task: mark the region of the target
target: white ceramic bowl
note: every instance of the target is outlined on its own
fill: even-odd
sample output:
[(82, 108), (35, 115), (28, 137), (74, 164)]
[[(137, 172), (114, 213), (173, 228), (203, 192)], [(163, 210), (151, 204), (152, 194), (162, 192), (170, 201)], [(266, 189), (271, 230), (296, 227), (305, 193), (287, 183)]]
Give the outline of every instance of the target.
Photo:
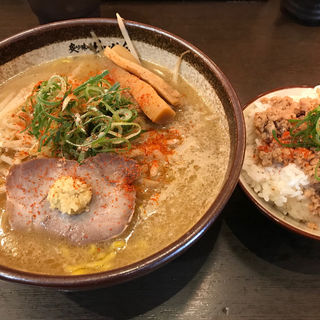
[[(249, 184), (246, 180), (245, 176), (242, 169), (240, 176), (240, 184), (243, 189), (248, 196), (256, 205), (259, 209), (275, 222), (292, 231), (308, 237), (314, 238), (320, 240), (320, 230), (316, 230), (312, 229), (302, 222), (298, 221), (294, 219), (289, 215), (285, 215), (280, 211), (278, 207), (271, 203), (266, 201), (257, 194)], [(304, 97), (310, 97), (317, 98), (318, 96), (315, 89), (311, 87), (303, 86), (298, 87), (289, 87), (277, 89), (264, 93), (260, 95), (251, 102), (245, 106), (244, 111), (245, 120), (246, 124), (246, 131), (248, 135), (249, 130), (249, 124), (246, 117), (251, 109), (255, 107), (256, 102), (261, 100), (263, 98), (270, 98), (276, 96), (284, 97), (287, 96), (297, 99)], [(247, 137), (247, 145), (248, 143), (248, 136)], [(244, 164), (246, 160), (245, 158)]]

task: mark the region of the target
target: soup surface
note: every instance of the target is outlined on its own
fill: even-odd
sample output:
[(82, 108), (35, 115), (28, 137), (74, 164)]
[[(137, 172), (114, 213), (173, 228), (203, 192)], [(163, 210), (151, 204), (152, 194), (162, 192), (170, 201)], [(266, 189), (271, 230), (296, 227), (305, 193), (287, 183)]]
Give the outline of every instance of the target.
[[(129, 227), (117, 238), (101, 243), (78, 246), (69, 243), (65, 240), (35, 232), (21, 232), (10, 230), (6, 215), (6, 197), (4, 192), (1, 193), (0, 264), (17, 269), (45, 274), (60, 275), (80, 274), (108, 270), (124, 266), (142, 259), (162, 249), (180, 237), (200, 219), (215, 199), (223, 183), (228, 164), (230, 145), (227, 121), (221, 107), (213, 105), (206, 106), (189, 84), (180, 78), (177, 88), (184, 97), (183, 105), (175, 110), (177, 114), (173, 121), (164, 126), (154, 124), (146, 118), (144, 123), (146, 131), (152, 131), (152, 135), (142, 141), (137, 140), (137, 145), (148, 147), (152, 144), (155, 157), (160, 157), (163, 161), (159, 173), (157, 169), (157, 162), (146, 162), (140, 148), (135, 148), (133, 143), (133, 150), (126, 155), (135, 158), (148, 175), (136, 184), (137, 195), (135, 212)], [(84, 80), (107, 69), (111, 62), (106, 59), (93, 55), (88, 55), (61, 59), (33, 67), (0, 85), (0, 116), (3, 121), (19, 108), (38, 81), (48, 79), (54, 74)], [(170, 82), (172, 77), (169, 71), (158, 66), (145, 62), (144, 65)], [(0, 124), (0, 140), (4, 139), (6, 133), (4, 127)], [(2, 162), (4, 175), (9, 166)], [(7, 151), (2, 147), (2, 156)], [(165, 133), (157, 137), (157, 132)], [(1, 181), (4, 188), (5, 177)]]

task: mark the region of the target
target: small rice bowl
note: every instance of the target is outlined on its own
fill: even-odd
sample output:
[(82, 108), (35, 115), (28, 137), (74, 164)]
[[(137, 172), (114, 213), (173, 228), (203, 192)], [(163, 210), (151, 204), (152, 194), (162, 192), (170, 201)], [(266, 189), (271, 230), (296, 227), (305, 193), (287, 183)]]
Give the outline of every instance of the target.
[(288, 96), (297, 101), (304, 97), (319, 98), (316, 88), (289, 88), (275, 91), (271, 93), (261, 96), (245, 108), (244, 113), (246, 125), (246, 151), (242, 170), (240, 180), (242, 186), (262, 210), (282, 224), (292, 226), (314, 236), (320, 236), (320, 217), (311, 213), (309, 209), (310, 200), (304, 194), (304, 189), (310, 185), (309, 177), (295, 164), (291, 163), (286, 166), (280, 165), (273, 165), (264, 167), (256, 162), (254, 158), (255, 149), (262, 143), (255, 131), (254, 123), (253, 119), (256, 112), (261, 112), (266, 110), (271, 106), (267, 103), (262, 103), (260, 99), (278, 96), (283, 97)]

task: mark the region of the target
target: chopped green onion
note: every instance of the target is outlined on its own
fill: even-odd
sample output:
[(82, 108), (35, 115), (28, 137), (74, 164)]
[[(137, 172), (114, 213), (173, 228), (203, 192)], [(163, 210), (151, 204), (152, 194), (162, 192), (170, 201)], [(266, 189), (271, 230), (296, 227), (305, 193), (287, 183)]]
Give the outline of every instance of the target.
[(299, 147), (320, 149), (320, 106), (313, 110), (309, 111), (307, 115), (302, 119), (289, 119), (288, 121), (293, 124), (293, 127), (289, 130), (290, 134), (288, 143), (284, 143), (280, 141), (275, 130), (272, 131), (273, 137), (281, 146), (286, 147), (295, 148)]
[[(31, 105), (32, 112), (30, 112), (31, 120), (27, 125), (28, 132), (39, 140), (38, 152), (41, 152), (42, 147), (49, 146), (55, 155), (78, 160), (80, 162), (89, 157), (101, 152), (113, 152), (126, 151), (131, 148), (130, 140), (137, 137), (141, 132), (141, 126), (133, 121), (137, 116), (137, 111), (130, 108), (131, 102), (123, 96), (119, 82), (112, 85), (104, 78), (108, 73), (107, 69), (105, 71), (83, 83), (73, 90), (68, 80), (58, 75), (53, 75), (48, 81), (44, 81), (33, 89), (33, 93), (26, 103)], [(24, 108), (26, 113), (30, 108)]]

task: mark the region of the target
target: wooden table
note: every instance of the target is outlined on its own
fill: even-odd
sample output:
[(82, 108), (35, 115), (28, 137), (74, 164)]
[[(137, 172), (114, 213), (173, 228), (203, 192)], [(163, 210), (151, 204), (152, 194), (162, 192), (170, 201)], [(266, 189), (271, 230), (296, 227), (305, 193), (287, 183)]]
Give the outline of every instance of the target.
[[(320, 319), (320, 243), (294, 235), (271, 222), (254, 207), (238, 186), (219, 220), (200, 241), (179, 258), (157, 271), (145, 277), (115, 287), (88, 292), (68, 293), (4, 282), (0, 282), (0, 319), (126, 319), (131, 318), (156, 319)], [(317, 85), (320, 81), (320, 27), (302, 26), (281, 14), (278, 1), (258, 2), (166, 1), (107, 1), (102, 6), (102, 17), (114, 17), (116, 11), (129, 19), (151, 24), (177, 34), (197, 46), (211, 57), (225, 73), (233, 85), (243, 105), (262, 92), (276, 87), (305, 84)], [(37, 20), (24, 0), (0, 0), (0, 39), (37, 25)]]

